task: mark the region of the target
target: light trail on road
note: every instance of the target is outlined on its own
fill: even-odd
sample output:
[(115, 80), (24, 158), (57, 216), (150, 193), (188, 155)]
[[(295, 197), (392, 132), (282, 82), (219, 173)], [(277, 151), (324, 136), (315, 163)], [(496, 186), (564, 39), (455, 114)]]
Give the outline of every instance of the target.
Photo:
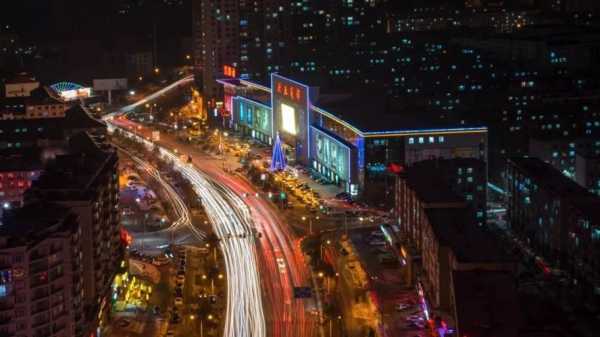
[[(191, 165), (181, 161), (179, 157), (168, 150), (159, 146), (160, 155), (173, 162), (175, 167), (189, 181), (200, 198), (210, 221), (216, 234), (220, 240), (219, 244), (224, 256), (227, 279), (227, 306), (223, 337), (266, 337), (267, 332), (264, 313), (256, 249), (252, 232), (252, 222), (251, 215), (244, 203), (239, 197), (225, 186), (210, 180)], [(128, 131), (124, 130), (128, 136), (132, 137), (149, 147), (156, 146), (144, 139)]]
[(260, 281), (250, 215), (243, 203), (238, 197), (224, 186), (210, 181), (202, 174), (188, 164), (182, 163), (177, 156), (161, 148), (161, 154), (174, 161), (178, 170), (191, 182), (201, 199), (216, 235), (220, 238), (220, 244), (224, 257), (228, 283), (227, 292), (227, 311), (224, 330), (224, 336), (231, 337), (266, 337), (266, 327), (262, 304)]
[(206, 234), (193, 226), (189, 209), (182, 198), (171, 185), (171, 184), (164, 179), (159, 171), (152, 165), (143, 159), (137, 156), (120, 146), (112, 144), (128, 156), (137, 164), (139, 168), (143, 170), (153, 179), (159, 184), (164, 191), (167, 199), (166, 201), (171, 205), (176, 216), (176, 220), (174, 221), (166, 228), (150, 233), (148, 234), (160, 233), (175, 232), (184, 228), (188, 229), (194, 236), (197, 240), (201, 241), (206, 238)]
[[(193, 164), (201, 169), (202, 175), (215, 184), (219, 184), (228, 190), (234, 192), (236, 202), (230, 203), (230, 207), (243, 209), (237, 213), (250, 211), (254, 228), (263, 235), (259, 240), (257, 246), (259, 271), (262, 278), (262, 297), (266, 305), (265, 309), (268, 313), (268, 335), (279, 337), (311, 337), (317, 335), (320, 329), (319, 319), (315, 316), (308, 315), (307, 311), (314, 312), (317, 308), (313, 300), (296, 300), (293, 295), (293, 288), (299, 286), (310, 286), (312, 283), (309, 270), (300, 248), (299, 242), (291, 231), (289, 225), (281, 218), (277, 209), (270, 203), (266, 197), (255, 197), (256, 189), (251, 184), (237, 176), (224, 172), (218, 162), (212, 162), (201, 157), (192, 147), (172, 141), (165, 135), (159, 143), (169, 149), (175, 149), (178, 154), (185, 153), (193, 155)], [(150, 131), (127, 119), (120, 118), (111, 120), (111, 124), (117, 125), (151, 146), (152, 143), (143, 139), (149, 139)], [(278, 259), (283, 260), (284, 266), (280, 269)], [(191, 168), (192, 164), (184, 164)], [(244, 195), (249, 197), (239, 198)]]
[(155, 92), (132, 104), (122, 107), (118, 111), (110, 113), (101, 118), (106, 121), (111, 119), (117, 114), (126, 114), (132, 111), (139, 106), (146, 104), (174, 89), (184, 84), (190, 83), (194, 81), (194, 75), (189, 75)]

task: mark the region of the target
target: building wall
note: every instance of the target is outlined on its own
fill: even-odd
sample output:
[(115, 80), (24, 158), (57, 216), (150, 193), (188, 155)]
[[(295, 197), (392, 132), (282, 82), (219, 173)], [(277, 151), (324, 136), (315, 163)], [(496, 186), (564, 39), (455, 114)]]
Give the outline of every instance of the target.
[(11, 206), (19, 206), (22, 202), (24, 192), (30, 187), (32, 182), (39, 177), (41, 170), (34, 170), (30, 171), (0, 172), (0, 206), (4, 206), (4, 203), (8, 202)]
[[(585, 197), (590, 206), (594, 202), (600, 205), (600, 199), (592, 200), (591, 196), (586, 196), (583, 188), (575, 195), (567, 195), (563, 193), (557, 193), (555, 185), (561, 185), (561, 181), (535, 181), (531, 174), (521, 169), (509, 159), (506, 170), (506, 179), (508, 215), (509, 224), (514, 233), (534, 249), (535, 253), (543, 257), (547, 263), (580, 278), (580, 284), (584, 283), (584, 279), (589, 280), (597, 280), (600, 275), (600, 226), (597, 215), (590, 209), (582, 210), (573, 199)], [(591, 292), (594, 286), (592, 281), (586, 290)], [(568, 178), (560, 176), (564, 179), (568, 181)]]
[(22, 83), (7, 83), (5, 86), (5, 97), (9, 98), (10, 97), (29, 97), (34, 89), (39, 88), (39, 82), (26, 82)]
[(598, 155), (590, 156), (584, 155), (577, 153), (575, 159), (576, 175), (575, 180), (581, 185), (585, 187), (591, 192), (595, 194), (600, 196), (600, 156)]
[[(87, 243), (82, 247), (83, 279), (83, 285), (85, 289), (84, 308), (89, 317), (93, 317), (92, 321), (86, 321), (85, 331), (95, 331), (96, 327), (106, 321), (109, 308), (105, 303), (110, 303), (110, 287), (124, 255), (124, 250), (120, 240), (120, 220), (118, 208), (118, 182), (117, 167), (118, 159), (115, 152), (109, 152), (107, 158), (98, 168), (96, 176), (88, 184), (88, 188), (84, 191), (71, 190), (59, 191), (52, 190), (48, 191), (36, 189), (35, 195), (43, 199), (51, 198), (56, 202), (70, 208), (80, 218), (82, 241)], [(105, 310), (100, 311), (101, 307)]]
[(27, 104), (25, 117), (26, 119), (47, 118), (64, 118), (66, 110), (68, 110), (70, 106), (66, 104), (59, 103), (55, 104)]
[[(0, 248), (0, 272), (2, 276), (0, 284), (0, 332), (12, 335), (16, 334), (26, 336), (60, 336), (64, 337), (77, 336), (83, 336), (83, 332), (79, 330), (83, 317), (82, 303), (83, 291), (80, 277), (82, 273), (80, 256), (81, 236), (76, 225), (73, 230), (56, 232), (37, 242), (5, 248)], [(1, 242), (6, 238), (0, 238), (0, 246), (5, 245)]]
[(223, 65), (235, 66), (239, 61), (240, 57), (239, 28), (240, 23), (239, 8), (239, 0), (193, 0), (193, 29), (194, 51), (194, 64), (197, 72), (201, 74), (202, 92), (207, 99), (215, 98), (219, 95), (220, 87), (214, 80), (221, 77)]
[(238, 96), (232, 97), (232, 104), (233, 112), (232, 116), (234, 124), (239, 127), (242, 133), (260, 141), (266, 144), (272, 144), (273, 135), (272, 134), (272, 115), (271, 108), (260, 103)]

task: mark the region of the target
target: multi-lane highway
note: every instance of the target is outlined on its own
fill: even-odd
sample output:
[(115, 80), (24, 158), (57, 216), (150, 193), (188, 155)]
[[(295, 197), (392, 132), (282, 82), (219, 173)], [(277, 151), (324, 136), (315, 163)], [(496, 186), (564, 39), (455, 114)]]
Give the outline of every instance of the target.
[[(307, 286), (311, 284), (309, 271), (300, 250), (299, 243), (278, 211), (265, 197), (255, 195), (256, 191), (252, 185), (242, 178), (223, 171), (219, 162), (211, 159), (190, 145), (178, 143), (172, 136), (163, 135), (160, 143), (162, 147), (192, 156), (194, 165), (185, 164), (182, 168), (183, 172), (195, 185), (211, 218), (216, 232), (222, 240), (220, 244), (227, 261), (228, 285), (228, 323), (226, 327), (226, 336), (260, 336), (265, 335), (276, 336), (303, 337), (316, 336), (318, 329), (317, 317), (307, 313), (315, 308), (312, 300), (296, 300), (293, 296), (293, 288), (297, 286)], [(139, 134), (145, 139), (149, 139), (151, 130), (125, 119), (118, 118), (110, 121), (112, 124)], [(261, 235), (256, 241), (252, 235), (252, 228)], [(249, 305), (246, 300), (252, 301), (253, 305)], [(263, 325), (259, 324), (261, 314)], [(244, 247), (244, 243), (252, 246)]]
[[(262, 295), (255, 242), (252, 233), (252, 220), (248, 209), (240, 198), (225, 186), (210, 180), (192, 165), (181, 161), (179, 157), (165, 147), (159, 147), (161, 155), (175, 163), (175, 167), (191, 182), (196, 192), (200, 198), (216, 234), (220, 240), (220, 247), (223, 253), (227, 278), (227, 309), (224, 327), (224, 336), (231, 337), (265, 337), (267, 333), (262, 301)], [(133, 136), (150, 146), (149, 142), (130, 133)]]

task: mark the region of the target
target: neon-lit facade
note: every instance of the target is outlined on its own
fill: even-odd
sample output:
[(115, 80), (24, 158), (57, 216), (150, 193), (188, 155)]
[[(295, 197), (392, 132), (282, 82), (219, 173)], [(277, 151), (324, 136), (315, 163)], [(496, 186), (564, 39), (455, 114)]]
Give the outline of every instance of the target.
[(237, 96), (232, 98), (233, 116), (233, 126), (240, 131), (266, 144), (272, 144), (272, 117), (271, 108), (268, 106), (244, 97)]
[[(231, 97), (232, 120), (229, 124), (235, 129), (264, 143), (271, 145), (276, 134), (280, 136), (286, 152), (293, 164), (300, 164), (310, 168), (317, 175), (343, 187), (345, 191), (355, 196), (362, 194), (366, 186), (378, 181), (387, 175), (386, 166), (392, 162), (407, 165), (424, 159), (465, 157), (482, 159), (487, 162), (487, 127), (420, 129), (403, 128), (403, 125), (388, 125), (376, 130), (352, 123), (335, 114), (313, 104), (311, 97), (316, 97), (317, 89), (274, 73), (272, 73), (270, 87), (240, 79), (224, 79), (216, 81), (224, 86), (227, 98)], [(364, 114), (368, 115), (375, 111), (364, 110)]]

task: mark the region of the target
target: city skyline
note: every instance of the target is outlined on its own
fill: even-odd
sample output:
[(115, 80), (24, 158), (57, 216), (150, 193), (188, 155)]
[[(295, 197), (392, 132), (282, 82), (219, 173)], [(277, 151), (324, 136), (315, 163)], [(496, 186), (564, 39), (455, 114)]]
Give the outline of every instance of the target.
[(0, 15), (0, 337), (180, 337), (448, 337), (593, 336), (600, 316), (600, 3), (589, 0), (413, 0), (173, 0), (43, 1), (23, 0)]

